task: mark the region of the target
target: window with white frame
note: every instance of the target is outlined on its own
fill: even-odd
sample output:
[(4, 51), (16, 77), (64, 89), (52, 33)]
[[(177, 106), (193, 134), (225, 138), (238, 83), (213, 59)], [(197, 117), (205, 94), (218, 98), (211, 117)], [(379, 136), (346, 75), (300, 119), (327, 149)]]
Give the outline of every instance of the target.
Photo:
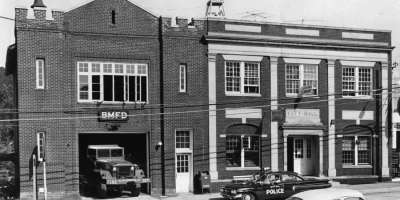
[(287, 63), (286, 66), (286, 71), (285, 75), (286, 81), (286, 96), (296, 96), (300, 94), (305, 95), (318, 95), (318, 64), (303, 64)]
[(259, 136), (237, 135), (226, 135), (226, 157), (227, 167), (259, 167), (259, 146), (260, 138)]
[(371, 163), (371, 137), (369, 136), (344, 136), (342, 140), (342, 163), (345, 165), (370, 165)]
[(246, 94), (244, 95), (259, 94), (260, 92), (260, 62), (242, 61), (225, 61), (225, 90), (226, 94)]
[(186, 130), (179, 130), (181, 131), (176, 131), (175, 143), (176, 149), (191, 149), (190, 131)]
[(148, 73), (147, 64), (131, 63), (85, 62), (77, 62), (78, 72), (78, 101), (83, 102), (97, 101), (112, 102), (136, 102), (143, 103), (147, 102), (148, 78)]
[(36, 59), (36, 89), (44, 89), (45, 85), (45, 67), (45, 63), (44, 59)]
[(38, 155), (37, 159), (39, 162), (43, 162), (45, 159), (45, 132), (37, 132), (37, 157)]
[(179, 91), (182, 92), (186, 92), (186, 66), (185, 64), (181, 64), (179, 67)]
[(372, 68), (361, 67), (347, 66), (343, 66), (342, 71), (342, 90), (343, 96), (371, 96), (372, 94)]

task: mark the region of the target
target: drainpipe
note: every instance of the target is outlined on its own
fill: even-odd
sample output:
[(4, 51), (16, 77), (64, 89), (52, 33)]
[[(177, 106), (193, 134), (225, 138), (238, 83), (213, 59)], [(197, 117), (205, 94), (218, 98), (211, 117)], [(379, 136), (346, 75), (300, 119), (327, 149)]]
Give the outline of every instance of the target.
[(165, 196), (165, 152), (164, 131), (164, 91), (163, 84), (164, 86), (163, 71), (163, 66), (164, 62), (163, 57), (163, 25), (162, 16), (160, 16), (159, 19), (159, 31), (158, 35), (159, 45), (159, 80), (159, 86), (160, 94), (159, 98), (160, 106), (160, 137), (162, 145), (161, 146), (161, 178), (162, 196)]

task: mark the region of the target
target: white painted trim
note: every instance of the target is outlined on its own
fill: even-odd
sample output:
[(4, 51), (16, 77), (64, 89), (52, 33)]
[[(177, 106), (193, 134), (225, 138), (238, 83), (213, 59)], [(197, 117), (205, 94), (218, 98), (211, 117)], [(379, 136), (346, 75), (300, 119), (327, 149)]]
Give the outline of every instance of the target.
[(214, 54), (209, 54), (208, 57), (208, 70), (209, 76), (208, 74), (209, 96), (209, 158), (210, 178), (213, 180), (218, 179), (217, 160), (217, 128), (216, 119), (217, 121), (216, 114), (216, 104), (215, 106), (216, 100), (216, 55)]
[(342, 32), (342, 38), (355, 39), (373, 40), (374, 40), (374, 34), (372, 33), (363, 33), (357, 32), (359, 33), (355, 32)]
[(324, 150), (323, 152), (324, 147), (323, 140), (324, 142), (323, 136), (319, 136), (319, 171), (318, 175), (321, 176), (323, 176), (323, 168), (324, 170), (323, 166), (324, 160), (323, 161), (324, 155), (323, 156)]
[[(337, 176), (336, 175), (335, 159), (336, 159), (335, 145), (336, 139), (335, 124), (330, 124), (331, 120), (335, 120), (335, 96), (331, 95), (329, 95), (328, 98), (328, 121), (329, 125), (328, 136), (328, 150), (327, 154), (328, 158), (328, 176), (333, 177)], [(335, 60), (330, 59), (329, 61), (328, 59), (328, 94), (333, 94), (335, 93)]]
[(223, 55), (224, 60), (228, 61), (232, 60), (230, 61), (244, 61), (257, 62), (261, 62), (261, 61), (263, 57), (261, 56), (255, 56), (239, 55)]
[[(37, 59), (36, 60), (36, 64), (35, 62), (36, 68), (35, 66), (36, 72), (36, 89), (44, 89), (45, 87), (45, 59), (39, 58)], [(43, 77), (40, 79), (40, 74)], [(40, 80), (42, 82), (42, 84), (40, 84)], [(39, 72), (41, 69), (41, 73)]]
[(226, 167), (225, 170), (228, 171), (239, 171), (254, 170), (260, 170), (260, 167)]
[(325, 44), (327, 43), (339, 45), (344, 45), (342, 44), (351, 45), (360, 45), (375, 46), (379, 46), (387, 48), (389, 48), (389, 43), (385, 42), (362, 41), (344, 40), (327, 39), (315, 38), (311, 38), (289, 37), (275, 36), (267, 35), (263, 35), (247, 34), (237, 33), (215, 32), (210, 32), (209, 31), (208, 36), (214, 37), (213, 36), (226, 39), (234, 39), (255, 40), (264, 40), (275, 41), (296, 42), (308, 42), (321, 43)]
[(300, 64), (310, 64), (319, 65), (321, 61), (321, 59), (310, 59), (294, 58), (283, 58), (285, 62), (285, 63)]
[(209, 53), (216, 54), (246, 55), (260, 56), (283, 57), (303, 58), (312, 59), (330, 59), (334, 60), (338, 59), (345, 60), (353, 60), (388, 63), (388, 57), (387, 53), (376, 53), (361, 51), (337, 51), (333, 50), (313, 49), (296, 48), (264, 46), (242, 45), (213, 44), (209, 44)]
[[(381, 150), (382, 166), (381, 173), (383, 177), (387, 177), (390, 175), (389, 164), (389, 157), (388, 159), (389, 151), (389, 147), (390, 149), (389, 142), (388, 129), (386, 128), (390, 125), (387, 122), (387, 115), (391, 112), (387, 112), (388, 108), (388, 90), (384, 90), (382, 91), (381, 100), (381, 121), (382, 119), (381, 128), (381, 133), (378, 135), (381, 135), (382, 148)], [(381, 71), (382, 75), (381, 84), (382, 88), (388, 88), (388, 68), (383, 66)]]
[[(271, 112), (278, 109), (278, 100), (277, 102), (278, 94), (278, 78), (277, 80), (278, 74), (278, 58), (276, 57), (270, 57), (270, 77), (271, 97), (272, 101), (270, 102), (271, 104)], [(271, 121), (271, 126), (270, 124), (271, 132), (271, 170), (276, 171), (279, 169), (279, 157), (278, 144), (279, 140), (278, 131), (278, 122), (274, 121)]]
[(283, 135), (284, 137), (293, 136), (304, 136), (308, 135), (319, 136), (323, 136), (323, 130), (308, 130), (302, 129), (292, 130), (284, 129), (283, 131)]
[(228, 118), (240, 118), (238, 119), (246, 118), (261, 119), (262, 111), (259, 107), (258, 110), (256, 107), (255, 109), (249, 108), (226, 108), (225, 111), (225, 117)]
[(342, 119), (345, 120), (374, 120), (374, 111), (368, 111), (350, 110), (342, 110)]
[(340, 60), (340, 63), (345, 66), (363, 67), (374, 67), (376, 62), (362, 61), (354, 61), (344, 60)]
[(320, 35), (319, 30), (307, 29), (290, 28), (286, 28), (285, 30), (286, 34), (291, 35), (295, 35), (312, 36), (318, 36)]
[(229, 24), (225, 24), (225, 30), (228, 31), (235, 31), (248, 32), (257, 33), (261, 33), (261, 26), (259, 25), (245, 25)]

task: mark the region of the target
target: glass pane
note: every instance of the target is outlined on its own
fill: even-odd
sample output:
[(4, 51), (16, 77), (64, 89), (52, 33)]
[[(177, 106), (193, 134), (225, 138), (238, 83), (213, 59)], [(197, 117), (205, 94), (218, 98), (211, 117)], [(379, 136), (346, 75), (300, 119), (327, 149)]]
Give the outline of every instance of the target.
[(104, 81), (103, 85), (104, 97), (104, 101), (113, 101), (113, 79), (112, 75), (104, 75), (103, 78), (103, 83)]
[(114, 76), (114, 101), (124, 101), (124, 77), (122, 76)]
[(135, 96), (136, 92), (135, 91), (136, 87), (135, 86), (135, 77), (133, 76), (129, 76), (129, 100), (130, 102), (134, 102), (136, 101)]
[(226, 91), (236, 92), (240, 92), (240, 62), (228, 61), (227, 60), (225, 70), (226, 72), (225, 77), (226, 87)]
[(100, 75), (93, 75), (92, 78), (92, 99), (95, 100), (100, 100)]
[(98, 151), (98, 157), (110, 157), (110, 150), (108, 149), (100, 149), (96, 150)]
[(114, 157), (122, 157), (123, 155), (122, 156), (123, 152), (122, 154), (122, 149), (111, 149), (111, 156)]
[(239, 136), (227, 136), (226, 139), (226, 158), (227, 166), (230, 167), (240, 167), (241, 165), (241, 137)]
[(140, 101), (142, 102), (146, 102), (147, 100), (147, 77), (143, 76), (141, 78), (141, 97)]
[(303, 158), (303, 139), (295, 139), (294, 142), (295, 147), (294, 156), (296, 158)]

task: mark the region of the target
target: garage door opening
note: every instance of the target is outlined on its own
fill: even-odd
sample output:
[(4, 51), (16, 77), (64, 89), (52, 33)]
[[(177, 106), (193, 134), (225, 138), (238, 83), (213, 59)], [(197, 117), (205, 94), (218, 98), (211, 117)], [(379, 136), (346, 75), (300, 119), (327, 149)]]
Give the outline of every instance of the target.
[[(141, 175), (149, 179), (148, 144), (148, 134), (138, 134), (114, 133), (110, 134), (106, 133), (102, 134), (95, 134), (85, 133), (83, 134), (79, 134), (79, 166), (80, 188), (80, 194), (84, 196), (98, 196), (100, 190), (105, 190), (105, 194), (100, 195), (110, 197), (124, 195), (132, 195), (133, 192), (130, 185), (120, 182), (117, 184), (124, 184), (123, 191), (120, 191), (123, 186), (111, 185), (107, 184), (105, 178), (101, 178), (102, 175), (95, 170), (101, 166), (94, 166), (94, 160), (101, 160), (102, 152), (109, 150), (109, 154), (106, 155), (111, 157), (112, 162), (107, 161), (101, 169), (107, 171), (107, 174), (118, 176), (120, 180), (126, 179), (133, 174), (143, 174)], [(142, 183), (133, 187), (140, 188), (141, 193), (149, 193), (149, 183)], [(129, 165), (129, 162), (137, 165), (137, 168), (127, 167), (127, 177), (122, 177), (122, 170), (121, 165)], [(114, 161), (114, 155), (121, 155), (121, 157)], [(104, 182), (107, 188), (108, 189), (104, 189), (104, 185), (95, 183)], [(89, 153), (89, 158), (88, 155), (88, 149), (96, 153)], [(117, 149), (123, 149), (123, 155), (118, 153), (122, 151)]]

